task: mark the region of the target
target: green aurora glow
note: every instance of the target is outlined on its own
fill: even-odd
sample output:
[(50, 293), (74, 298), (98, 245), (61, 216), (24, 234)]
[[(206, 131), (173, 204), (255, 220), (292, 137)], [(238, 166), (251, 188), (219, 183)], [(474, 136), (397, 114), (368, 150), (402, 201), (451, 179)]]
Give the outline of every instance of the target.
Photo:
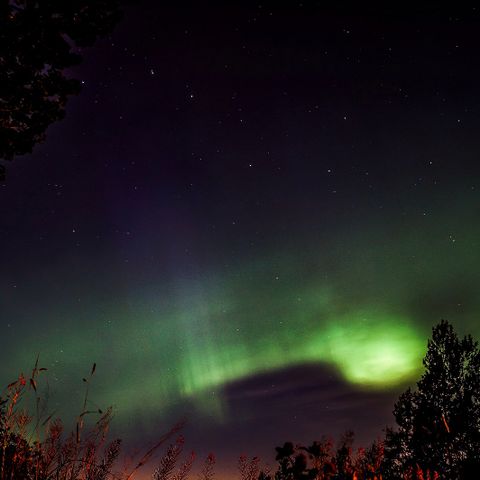
[[(421, 359), (431, 324), (443, 316), (462, 320), (465, 330), (478, 306), (477, 297), (463, 288), (463, 284), (480, 285), (475, 267), (478, 263), (478, 237), (460, 225), (474, 215), (473, 207), (440, 228), (427, 220), (425, 227), (432, 233), (424, 237), (402, 234), (392, 241), (393, 231), (383, 225), (357, 231), (355, 245), (350, 245), (347, 237), (341, 237), (319, 253), (307, 246), (296, 254), (285, 252), (231, 267), (227, 270), (185, 278), (180, 276), (171, 284), (150, 285), (137, 294), (118, 299), (118, 304), (100, 303), (96, 312), (88, 308), (80, 310), (45, 333), (38, 331), (25, 336), (23, 348), (10, 352), (25, 369), (33, 360), (37, 338), (41, 338), (43, 360), (65, 385), (75, 388), (71, 377), (77, 378), (93, 360), (99, 364), (99, 378), (95, 389), (96, 403), (116, 405), (120, 417), (128, 416), (141, 405), (144, 413), (163, 411), (184, 400), (191, 401), (201, 410), (216, 411), (219, 420), (226, 413), (220, 394), (224, 385), (254, 375), (297, 365), (316, 363), (333, 368), (346, 381), (360, 388), (385, 390), (414, 381), (421, 370)], [(456, 280), (455, 289), (448, 298), (442, 295)], [(116, 374), (100, 373), (104, 363)], [(450, 231), (456, 231), (456, 242), (452, 242)], [(431, 305), (430, 298), (438, 298), (438, 304)]]

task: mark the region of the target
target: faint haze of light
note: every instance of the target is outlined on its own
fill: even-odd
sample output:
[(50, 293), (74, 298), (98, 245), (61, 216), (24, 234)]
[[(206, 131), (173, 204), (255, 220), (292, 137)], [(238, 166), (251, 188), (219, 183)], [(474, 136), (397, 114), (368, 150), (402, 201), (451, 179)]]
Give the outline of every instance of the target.
[[(32, 366), (32, 352), (40, 351), (42, 361), (61, 381), (53, 383), (61, 404), (70, 406), (69, 394), (94, 360), (98, 365), (94, 396), (98, 405), (113, 405), (122, 424), (180, 409), (199, 409), (211, 418), (223, 419), (229, 413), (221, 394), (228, 384), (257, 375), (306, 364), (316, 364), (334, 371), (346, 381), (360, 389), (389, 390), (401, 384), (414, 383), (422, 369), (421, 361), (431, 324), (442, 318), (451, 319), (478, 335), (478, 325), (473, 320), (480, 309), (478, 298), (480, 251), (478, 247), (479, 229), (469, 227), (476, 224), (476, 203), (470, 193), (458, 205), (442, 204), (436, 218), (420, 217), (412, 229), (386, 220), (366, 224), (363, 218), (324, 244), (311, 239), (302, 246), (296, 237), (279, 248), (229, 261), (228, 268), (219, 262), (208, 267), (175, 262), (169, 275), (160, 274), (124, 285), (116, 279), (122, 271), (116, 264), (108, 269), (113, 291), (127, 291), (123, 297), (116, 293), (99, 300), (92, 294), (90, 284), (84, 287), (92, 301), (79, 303), (34, 305), (27, 313), (33, 313), (38, 321), (29, 325), (20, 342), (3, 343), (4, 352), (14, 365)], [(0, 370), (7, 383), (11, 376), (10, 365), (2, 364)], [(69, 278), (69, 271), (52, 270), (51, 278)], [(457, 241), (453, 244), (447, 232), (456, 232)]]
[[(235, 282), (218, 282), (218, 278), (186, 286), (183, 282), (177, 300), (148, 314), (144, 309), (109, 314), (116, 320), (116, 327), (112, 331), (96, 325), (72, 336), (69, 328), (60, 329), (51, 338), (52, 345), (45, 353), (50, 359), (58, 344), (68, 353), (68, 371), (81, 373), (85, 359), (95, 359), (106, 375), (96, 388), (96, 402), (115, 405), (119, 416), (125, 418), (141, 408), (143, 413), (161, 412), (183, 401), (192, 403), (195, 408), (220, 421), (227, 413), (222, 397), (222, 388), (227, 384), (256, 375), (305, 364), (318, 364), (332, 368), (349, 383), (365, 388), (382, 390), (415, 378), (420, 370), (424, 344), (423, 337), (404, 315), (389, 313), (387, 308), (341, 306), (333, 289), (313, 281), (293, 289), (289, 282), (277, 286), (275, 292), (261, 280), (254, 288), (243, 289)], [(113, 368), (119, 373), (113, 376), (108, 373)]]
[[(74, 383), (69, 377), (78, 378), (93, 360), (98, 364), (98, 377), (95, 382), (95, 401), (102, 405), (115, 405), (118, 417), (127, 419), (140, 409), (145, 416), (166, 411), (184, 402), (220, 420), (228, 413), (222, 399), (222, 389), (230, 383), (256, 375), (306, 364), (317, 364), (333, 369), (347, 382), (362, 388), (382, 390), (415, 379), (420, 371), (425, 342), (423, 332), (400, 306), (382, 294), (372, 293), (370, 283), (356, 287), (363, 295), (362, 302), (345, 294), (346, 288), (338, 281), (323, 279), (316, 271), (308, 276), (302, 263), (279, 257), (283, 266), (282, 279), (276, 275), (273, 260), (248, 264), (232, 273), (217, 272), (179, 279), (172, 285), (159, 284), (154, 291), (142, 291), (143, 297), (136, 296), (105, 306), (89, 321), (75, 311), (67, 321), (51, 323), (51, 331), (43, 334), (41, 358), (52, 372), (63, 370), (63, 383), (58, 383), (58, 394), (67, 396)], [(25, 348), (18, 364), (29, 364), (36, 340), (27, 336), (24, 342)], [(399, 285), (394, 291), (396, 295), (402, 292)]]
[[(94, 300), (83, 310), (71, 305), (62, 310), (57, 306), (34, 312), (39, 321), (23, 336), (21, 345), (3, 345), (15, 365), (29, 366), (40, 343), (42, 360), (60, 379), (55, 388), (63, 406), (71, 404), (68, 395), (77, 380), (94, 360), (99, 364), (94, 397), (98, 404), (114, 406), (121, 423), (140, 415), (144, 418), (183, 407), (196, 409), (220, 420), (229, 414), (221, 392), (228, 384), (257, 375), (306, 364), (315, 364), (333, 370), (347, 382), (361, 389), (387, 390), (416, 380), (422, 368), (421, 360), (431, 324), (443, 317), (459, 321), (476, 333), (478, 329), (471, 319), (478, 309), (479, 261), (478, 232), (469, 232), (462, 226), (473, 224), (475, 211), (473, 202), (455, 216), (445, 207), (445, 220), (428, 222), (428, 235), (411, 234), (409, 230), (391, 231), (383, 225), (356, 226), (355, 245), (350, 247), (350, 234), (338, 236), (319, 252), (316, 245), (300, 249), (294, 242), (277, 251), (230, 263), (229, 268), (216, 265), (209, 270), (194, 266), (188, 269), (175, 265), (172, 275), (129, 286), (127, 295), (110, 297), (103, 303)], [(452, 243), (446, 233), (446, 223), (463, 240)], [(7, 365), (1, 365), (8, 381)]]

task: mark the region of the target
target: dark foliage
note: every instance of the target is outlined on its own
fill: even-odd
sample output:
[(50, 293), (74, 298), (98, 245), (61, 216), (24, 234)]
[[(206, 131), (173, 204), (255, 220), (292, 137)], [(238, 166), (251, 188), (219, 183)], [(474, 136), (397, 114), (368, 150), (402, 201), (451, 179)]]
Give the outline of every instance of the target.
[(464, 478), (473, 478), (470, 473), (479, 471), (480, 465), (480, 353), (477, 343), (469, 335), (460, 340), (450, 323), (443, 321), (433, 329), (433, 334), (424, 360), (425, 372), (418, 383), (415, 392), (409, 389), (401, 395), (394, 408), (394, 413), (398, 427), (398, 431), (388, 430), (385, 445), (385, 459), (384, 466), (387, 478), (401, 478), (401, 472), (419, 467), (425, 471), (440, 472), (443, 478), (454, 480)]
[[(11, 160), (16, 156), (31, 152), (34, 146), (45, 139), (46, 131), (49, 125), (63, 117), (68, 96), (76, 94), (80, 91), (80, 81), (65, 77), (65, 69), (76, 65), (81, 61), (80, 48), (92, 45), (97, 37), (110, 33), (121, 17), (118, 0), (0, 0), (0, 159)], [(5, 167), (0, 164), (0, 177), (4, 177)]]
[(308, 463), (306, 455), (298, 449), (290, 442), (286, 442), (283, 447), (276, 447), (277, 454), (276, 459), (278, 462), (278, 469), (275, 475), (275, 480), (305, 480), (314, 479), (317, 475), (318, 471), (315, 467), (311, 468)]
[(354, 438), (354, 435), (352, 431), (347, 431), (342, 437), (336, 452), (335, 459), (335, 463), (337, 470), (337, 478), (340, 480), (345, 480), (349, 479), (353, 477), (354, 469), (354, 463), (352, 457), (352, 450)]
[[(276, 447), (278, 467), (273, 480), (336, 480), (381, 479), (380, 467), (383, 459), (383, 446), (381, 442), (375, 442), (367, 449), (359, 449), (354, 455), (352, 449), (354, 437), (352, 432), (348, 431), (341, 438), (335, 450), (331, 441), (325, 438), (320, 441), (315, 441), (309, 446), (295, 446), (290, 442), (285, 443), (283, 447)], [(271, 476), (261, 472), (258, 478), (262, 480), (272, 480)]]

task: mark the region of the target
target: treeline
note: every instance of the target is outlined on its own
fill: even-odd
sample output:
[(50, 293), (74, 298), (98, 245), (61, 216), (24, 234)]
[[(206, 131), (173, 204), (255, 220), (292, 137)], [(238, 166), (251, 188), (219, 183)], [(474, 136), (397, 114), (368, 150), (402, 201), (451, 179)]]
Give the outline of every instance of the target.
[[(393, 480), (431, 480), (436, 479), (455, 480), (480, 478), (480, 353), (477, 342), (469, 336), (460, 339), (449, 322), (443, 321), (434, 328), (423, 362), (425, 369), (414, 391), (409, 389), (400, 396), (394, 407), (396, 427), (387, 429), (385, 437), (374, 442), (367, 448), (353, 449), (354, 437), (352, 432), (346, 432), (336, 444), (325, 438), (315, 441), (310, 445), (296, 445), (288, 441), (276, 449), (276, 466), (270, 470), (261, 467), (259, 458), (239, 457), (238, 476), (243, 480), (358, 480), (362, 479)], [(88, 387), (95, 372), (95, 364), (85, 381), (86, 389), (82, 412), (77, 416), (74, 431), (66, 433), (60, 420), (46, 413), (37, 389), (37, 381), (45, 369), (39, 367), (38, 360), (29, 377), (22, 375), (8, 386), (0, 404), (0, 480), (132, 480), (141, 468), (152, 463), (155, 454), (167, 447), (152, 475), (152, 480), (188, 480), (195, 458), (195, 453), (183, 454), (184, 442), (182, 435), (172, 442), (183, 425), (177, 424), (142, 455), (119, 468), (121, 440), (108, 441), (108, 428), (112, 414), (111, 410), (89, 410)], [(198, 480), (214, 480), (215, 455), (209, 454), (199, 469)], [(34, 395), (34, 413), (29, 413), (22, 403), (27, 392)], [(93, 416), (96, 420), (87, 424), (86, 420)]]

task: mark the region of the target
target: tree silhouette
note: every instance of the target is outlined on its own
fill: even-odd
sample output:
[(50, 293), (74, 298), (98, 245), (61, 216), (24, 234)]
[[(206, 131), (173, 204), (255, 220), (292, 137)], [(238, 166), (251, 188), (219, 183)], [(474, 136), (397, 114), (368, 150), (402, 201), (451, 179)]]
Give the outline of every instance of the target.
[(425, 372), (418, 383), (415, 391), (409, 389), (401, 395), (394, 408), (394, 413), (398, 427), (397, 431), (387, 430), (384, 467), (387, 478), (401, 478), (401, 472), (419, 467), (424, 471), (439, 472), (447, 479), (473, 478), (472, 473), (480, 468), (480, 353), (477, 343), (469, 335), (460, 340), (452, 326), (446, 320), (435, 326), (424, 360)]
[(278, 462), (278, 469), (275, 474), (275, 480), (312, 480), (317, 477), (318, 471), (315, 467), (311, 468), (308, 463), (307, 456), (303, 453), (299, 453), (297, 448), (290, 442), (286, 442), (283, 447), (276, 447), (276, 459)]
[(384, 444), (383, 440), (376, 440), (368, 448), (360, 448), (357, 454), (354, 467), (355, 472), (363, 474), (357, 478), (371, 479), (374, 480), (382, 478), (382, 466), (384, 455)]
[(367, 449), (361, 449), (353, 456), (352, 451), (354, 436), (353, 431), (347, 431), (340, 439), (337, 448), (333, 449), (332, 441), (324, 437), (319, 441), (315, 441), (309, 446), (294, 445), (290, 442), (286, 442), (282, 447), (276, 447), (278, 467), (274, 477), (261, 472), (258, 480), (298, 480), (334, 480), (373, 479), (380, 478), (380, 466), (383, 455), (383, 444), (376, 442)]
[(335, 458), (335, 462), (337, 469), (337, 474), (336, 478), (339, 480), (344, 480), (351, 479), (353, 475), (354, 470), (353, 465), (352, 452), (352, 448), (354, 440), (354, 435), (353, 431), (348, 431), (341, 437), (336, 453)]
[[(305, 451), (312, 462), (314, 467), (318, 472), (323, 471), (326, 464), (331, 460), (333, 456), (332, 451), (332, 441), (324, 436), (320, 441), (314, 441), (311, 446), (303, 447), (299, 449)], [(331, 464), (326, 468), (331, 470)]]
[[(64, 117), (66, 104), (68, 96), (76, 94), (80, 91), (80, 81), (65, 77), (65, 69), (78, 64), (82, 60), (78, 48), (92, 45), (97, 37), (110, 33), (121, 17), (118, 0), (0, 0), (0, 159), (11, 160), (16, 156), (31, 152), (34, 146), (45, 139), (46, 130), (50, 124)], [(0, 164), (0, 180), (4, 177), (5, 167)]]

